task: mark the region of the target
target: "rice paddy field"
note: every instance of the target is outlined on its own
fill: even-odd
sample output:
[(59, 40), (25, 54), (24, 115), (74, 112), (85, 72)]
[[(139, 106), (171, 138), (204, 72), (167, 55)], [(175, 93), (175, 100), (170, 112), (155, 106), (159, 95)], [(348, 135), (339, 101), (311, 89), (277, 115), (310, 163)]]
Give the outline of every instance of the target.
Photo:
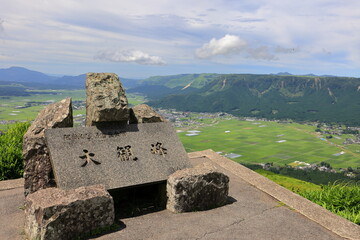
[(334, 138), (329, 140), (315, 132), (315, 126), (292, 123), (287, 124), (267, 121), (243, 121), (236, 119), (229, 120), (211, 120), (216, 123), (211, 126), (182, 129), (178, 130), (178, 134), (185, 147), (186, 151), (190, 152), (211, 149), (238, 162), (249, 163), (267, 163), (271, 162), (281, 165), (288, 164), (295, 165), (301, 162), (312, 164), (313, 163), (319, 163), (323, 161), (329, 163), (335, 168), (356, 167), (360, 166), (360, 144), (346, 145), (341, 145), (345, 138), (352, 137), (351, 135), (342, 135), (338, 139)]
[[(85, 90), (37, 90), (35, 91), (28, 91), (30, 94), (30, 96), (16, 96), (4, 97), (0, 96), (0, 121), (7, 121), (11, 120), (24, 121), (30, 121), (35, 119), (40, 110), (46, 107), (46, 105), (51, 103), (56, 102), (68, 97), (72, 97), (73, 105), (77, 105), (73, 102), (80, 101), (84, 102), (86, 97)], [(136, 105), (144, 102), (144, 97), (131, 94), (127, 94), (129, 103), (131, 105)], [(84, 103), (83, 106), (77, 109), (73, 108), (73, 113), (74, 117), (77, 116), (84, 115), (86, 111), (85, 110)], [(1, 125), (0, 125), (0, 130), (5, 128)]]
[[(0, 120), (33, 120), (42, 109), (48, 104), (59, 101), (65, 98), (70, 97), (72, 98), (72, 101), (85, 101), (85, 90), (37, 90), (35, 91), (29, 91), (30, 96), (20, 96), (0, 97)], [(74, 115), (81, 114), (82, 110), (74, 110)], [(29, 107), (25, 107), (28, 104), (34, 105)]]

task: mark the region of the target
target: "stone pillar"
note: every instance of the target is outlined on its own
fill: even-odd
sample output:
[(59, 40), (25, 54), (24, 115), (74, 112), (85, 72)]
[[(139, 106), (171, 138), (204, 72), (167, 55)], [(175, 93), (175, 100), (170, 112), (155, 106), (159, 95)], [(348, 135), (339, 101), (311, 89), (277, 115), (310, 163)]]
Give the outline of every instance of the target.
[(129, 119), (129, 113), (127, 97), (126, 97), (124, 89), (121, 84), (117, 75), (113, 73), (88, 73), (86, 80), (86, 92), (87, 96), (86, 101), (86, 119), (85, 126), (102, 126), (103, 124), (120, 123), (118, 122), (126, 123)]
[(46, 146), (44, 133), (46, 129), (54, 128), (71, 127), (73, 126), (72, 104), (70, 97), (59, 102), (51, 104), (41, 111), (24, 136), (23, 145), (24, 173), (25, 184), (24, 185), (25, 195), (47, 187), (52, 187), (56, 185), (53, 176), (49, 154)]

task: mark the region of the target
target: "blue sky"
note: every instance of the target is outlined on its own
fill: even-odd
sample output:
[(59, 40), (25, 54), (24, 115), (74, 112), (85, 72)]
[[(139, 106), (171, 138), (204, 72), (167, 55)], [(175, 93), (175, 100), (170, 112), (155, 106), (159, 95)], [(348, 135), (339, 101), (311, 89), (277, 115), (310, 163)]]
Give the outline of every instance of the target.
[(144, 78), (149, 76), (188, 73), (263, 73), (290, 72), (294, 74), (304, 74), (308, 73), (360, 77), (360, 0), (335, 1), (325, 0), (257, 0), (131, 0), (63, 0), (59, 1), (51, 0), (0, 0), (0, 68), (19, 66), (47, 73), (56, 74), (76, 75), (88, 72), (114, 72), (123, 77), (132, 78)]

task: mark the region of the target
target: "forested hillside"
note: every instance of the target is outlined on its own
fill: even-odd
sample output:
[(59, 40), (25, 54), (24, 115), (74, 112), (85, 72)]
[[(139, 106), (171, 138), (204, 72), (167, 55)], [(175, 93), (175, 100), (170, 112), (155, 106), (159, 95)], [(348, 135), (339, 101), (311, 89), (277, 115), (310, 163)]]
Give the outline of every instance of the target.
[[(339, 122), (354, 125), (360, 125), (360, 79), (356, 78), (334, 77), (294, 76), (262, 75), (240, 74), (231, 74), (227, 75), (211, 75), (212, 79), (206, 84), (191, 91), (185, 91), (184, 87), (179, 87), (179, 83), (176, 88), (165, 87), (164, 81), (159, 81), (158, 87), (167, 88), (168, 92), (154, 96), (148, 95), (153, 98), (149, 104), (157, 107), (174, 108), (184, 111), (213, 112), (224, 111), (239, 116), (249, 116), (273, 119), (284, 119), (288, 118), (300, 121), (306, 121)], [(153, 83), (152, 92), (157, 91)], [(184, 82), (183, 86), (187, 86), (189, 82)]]

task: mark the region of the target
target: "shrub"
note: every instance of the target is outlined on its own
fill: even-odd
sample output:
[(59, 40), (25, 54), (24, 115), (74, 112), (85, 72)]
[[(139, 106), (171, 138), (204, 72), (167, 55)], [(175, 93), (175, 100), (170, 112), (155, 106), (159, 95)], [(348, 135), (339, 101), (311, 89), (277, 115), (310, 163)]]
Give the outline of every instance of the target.
[(30, 122), (18, 122), (8, 128), (3, 135), (0, 136), (0, 180), (14, 179), (17, 178), (22, 177), (23, 173), (23, 167), (22, 148), (23, 136), (27, 130), (30, 125)]
[(360, 225), (360, 182), (336, 181), (327, 185), (317, 185), (286, 176), (285, 176), (261, 169), (257, 169), (256, 172), (268, 178), (282, 186), (292, 191), (329, 210), (334, 213)]
[(338, 215), (339, 215), (357, 224), (360, 224), (360, 187), (359, 183), (336, 183), (326, 185), (322, 185), (322, 190), (311, 190), (303, 192), (299, 192), (300, 195), (314, 202)]

